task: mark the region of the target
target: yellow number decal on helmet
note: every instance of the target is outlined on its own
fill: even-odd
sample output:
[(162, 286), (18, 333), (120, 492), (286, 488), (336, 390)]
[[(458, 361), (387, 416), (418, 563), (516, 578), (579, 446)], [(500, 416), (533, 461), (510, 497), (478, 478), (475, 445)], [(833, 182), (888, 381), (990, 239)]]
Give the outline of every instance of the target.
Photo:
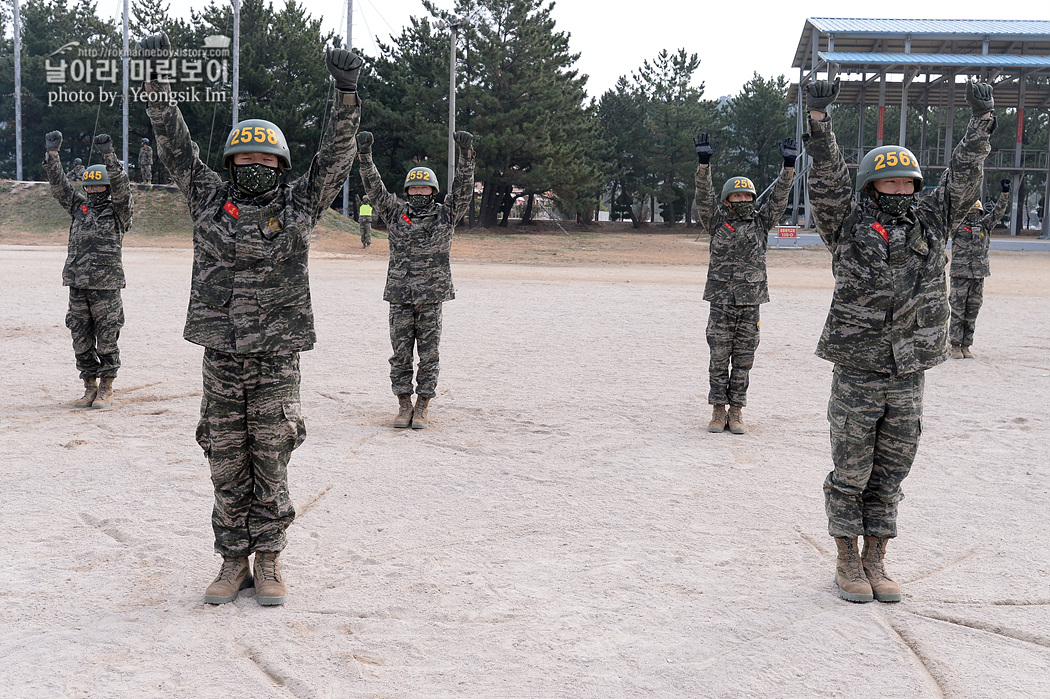
[(272, 144), (277, 144), (276, 133), (272, 128), (266, 129), (267, 141)]
[(888, 151), (884, 153), (877, 154), (875, 158), (875, 170), (879, 170), (888, 167), (894, 167), (898, 165), (904, 166), (917, 165), (913, 155), (908, 150), (902, 150), (898, 151)]
[(266, 137), (265, 128), (261, 126), (255, 126), (254, 129), (254, 141), (259, 142), (266, 142)]

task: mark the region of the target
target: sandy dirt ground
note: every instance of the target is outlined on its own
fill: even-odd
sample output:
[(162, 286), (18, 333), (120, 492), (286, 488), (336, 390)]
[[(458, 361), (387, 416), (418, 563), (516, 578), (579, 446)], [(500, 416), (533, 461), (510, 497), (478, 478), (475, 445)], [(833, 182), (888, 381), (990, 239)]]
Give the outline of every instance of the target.
[(16, 697), (890, 697), (911, 698), (1050, 697), (1050, 255), (995, 253), (974, 349), (978, 359), (947, 363), (927, 373), (924, 433), (888, 562), (906, 592), (903, 603), (855, 605), (836, 598), (832, 582), (833, 540), (827, 535), (821, 484), (830, 467), (826, 410), (832, 367), (812, 354), (832, 293), (826, 252), (771, 252), (772, 303), (763, 307), (762, 337), (749, 395), (749, 435), (707, 434), (704, 245), (682, 236), (635, 237), (620, 246), (651, 244), (637, 258), (611, 244), (593, 257), (585, 237), (546, 237), (544, 254), (510, 240), (499, 255), (488, 240), (459, 238), (453, 267), (459, 298), (446, 305), (439, 390), (427, 431), (393, 430), (382, 246), (363, 254), (319, 244), (310, 265), (319, 345), (302, 356), (302, 396), (309, 437), (293, 457), (289, 478), (298, 513), (283, 560), (290, 590), (286, 606), (263, 609), (250, 589), (220, 608), (202, 604), (202, 592), (218, 569), (209, 522), (212, 494), (206, 462), (194, 439), (201, 389), (201, 348), (181, 340), (191, 264), (190, 250), (126, 247), (125, 326), (115, 407), (102, 411), (71, 409), (80, 392), (66, 327), (61, 247), (0, 246), (0, 368), (4, 390), (0, 445), (4, 452), (0, 588), (0, 695)]

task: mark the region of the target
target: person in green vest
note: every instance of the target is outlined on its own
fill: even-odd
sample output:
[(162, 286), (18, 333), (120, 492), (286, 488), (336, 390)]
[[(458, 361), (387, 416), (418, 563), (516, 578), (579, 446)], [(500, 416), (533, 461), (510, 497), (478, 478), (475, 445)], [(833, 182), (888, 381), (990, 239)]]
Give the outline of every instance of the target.
[(369, 247), (371, 243), (371, 228), (372, 208), (369, 202), (369, 198), (366, 196), (360, 199), (361, 203), (359, 210), (359, 224), (362, 244), (363, 248)]

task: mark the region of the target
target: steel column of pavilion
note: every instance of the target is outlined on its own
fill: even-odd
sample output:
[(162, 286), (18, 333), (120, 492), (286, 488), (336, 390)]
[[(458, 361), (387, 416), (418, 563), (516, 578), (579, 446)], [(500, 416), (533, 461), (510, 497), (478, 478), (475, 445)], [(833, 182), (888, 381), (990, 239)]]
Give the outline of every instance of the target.
[[(1016, 111), (1018, 134), (1013, 154), (996, 153), (987, 164), (987, 169), (1008, 172), (1014, 185), (1010, 230), (1016, 236), (1022, 223), (1021, 178), (1028, 173), (1045, 173), (1044, 214), (1050, 213), (1050, 148), (1024, 150), (1024, 128), (1033, 113), (1050, 111), (1050, 80), (1032, 81), (1028, 78), (1050, 78), (1050, 21), (1006, 20), (923, 20), (809, 18), (805, 24), (792, 65), (799, 70), (798, 83), (792, 85), (787, 100), (798, 109), (796, 133), (805, 131), (804, 97), (799, 88), (824, 75), (843, 78), (838, 103), (878, 107), (877, 145), (885, 143), (885, 106), (900, 105), (902, 116), (898, 142), (904, 146), (909, 112), (918, 112), (923, 125), (918, 156), (924, 169), (939, 171), (947, 166), (954, 146), (954, 107), (960, 103), (959, 87), (971, 76), (995, 83), (996, 110), (1003, 125), (1007, 109)], [(945, 135), (930, 151), (925, 129), (929, 107), (947, 107)], [(848, 164), (855, 168), (864, 152), (864, 124), (861, 120), (856, 149), (846, 149)], [(1050, 237), (1050, 216), (1042, 216), (1042, 237)], [(807, 225), (810, 220), (808, 180), (804, 183)], [(878, 80), (877, 101), (871, 102), (873, 83)], [(922, 73), (925, 80), (915, 80)]]

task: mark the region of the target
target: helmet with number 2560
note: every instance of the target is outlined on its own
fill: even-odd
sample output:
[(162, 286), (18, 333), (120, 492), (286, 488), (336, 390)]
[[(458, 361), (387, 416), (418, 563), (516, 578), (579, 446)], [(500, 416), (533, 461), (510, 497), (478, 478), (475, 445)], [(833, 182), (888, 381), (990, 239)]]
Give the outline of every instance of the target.
[(290, 160), (290, 151), (285, 137), (281, 129), (270, 121), (259, 119), (248, 119), (240, 122), (235, 126), (227, 137), (223, 153), (223, 168), (229, 168), (233, 155), (240, 153), (259, 153), (275, 155), (286, 169), (291, 167)]
[(913, 179), (916, 193), (920, 192), (923, 187), (923, 176), (915, 156), (909, 149), (894, 145), (887, 145), (875, 148), (864, 156), (859, 167), (856, 180), (856, 190), (861, 193), (868, 184), (876, 180), (894, 178)]

